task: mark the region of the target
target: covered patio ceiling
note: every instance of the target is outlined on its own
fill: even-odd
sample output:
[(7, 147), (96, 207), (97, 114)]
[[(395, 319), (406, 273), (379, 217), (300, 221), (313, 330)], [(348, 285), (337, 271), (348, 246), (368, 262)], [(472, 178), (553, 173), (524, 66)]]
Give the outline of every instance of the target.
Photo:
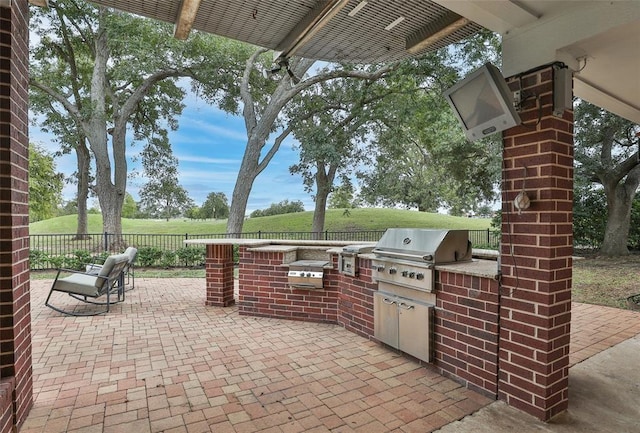
[[(593, 1), (486, 0), (482, 1), (460, 0), (186, 0), (91, 0), (95, 3), (175, 24), (175, 37), (186, 38), (192, 28), (275, 50), (285, 59), (293, 55), (323, 60), (368, 63), (391, 61), (443, 47), (475, 33), (483, 27), (503, 35), (503, 74), (510, 76), (537, 66), (558, 61), (565, 62), (574, 72), (574, 94), (640, 124), (640, 2), (633, 0)], [(35, 4), (44, 0), (30, 0)]]

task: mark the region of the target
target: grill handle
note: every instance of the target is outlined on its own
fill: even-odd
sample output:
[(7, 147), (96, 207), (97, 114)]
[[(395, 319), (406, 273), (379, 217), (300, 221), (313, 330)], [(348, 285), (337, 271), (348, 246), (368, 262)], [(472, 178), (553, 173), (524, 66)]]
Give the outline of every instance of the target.
[(418, 256), (423, 260), (427, 262), (433, 261), (433, 256), (428, 254), (423, 256), (420, 256), (411, 254), (381, 250), (375, 250), (372, 252), (383, 256), (396, 258), (403, 259), (407, 259), (413, 261), (415, 261)]

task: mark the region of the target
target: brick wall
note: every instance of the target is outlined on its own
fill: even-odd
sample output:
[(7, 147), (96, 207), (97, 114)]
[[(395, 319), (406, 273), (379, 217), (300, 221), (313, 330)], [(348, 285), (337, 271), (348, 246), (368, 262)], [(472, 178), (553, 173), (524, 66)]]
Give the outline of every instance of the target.
[[(12, 412), (12, 425), (21, 426), (33, 404), (29, 280), (28, 253), (29, 249), (28, 230), (28, 3), (24, 1), (12, 2), (11, 8), (0, 8), (0, 241), (2, 245), (0, 257), (0, 376), (5, 391), (8, 384), (15, 384), (15, 390), (11, 393), (13, 401), (10, 405)], [(6, 424), (4, 417), (1, 421), (4, 433)], [(5, 414), (5, 408), (1, 408), (0, 413)]]
[[(373, 311), (373, 295), (377, 288), (377, 284), (372, 282), (371, 277), (371, 259), (358, 258), (359, 275), (355, 278), (345, 275), (339, 274), (340, 284), (340, 289), (338, 297), (338, 311), (337, 322), (348, 330), (364, 337), (370, 337), (374, 334)], [(338, 269), (337, 262), (337, 255), (333, 255), (333, 265), (334, 269)]]
[(434, 336), (435, 363), (442, 374), (463, 383), (469, 388), (495, 398), (498, 392), (499, 282), (488, 278), (439, 271), (436, 282), (436, 300), (437, 308), (435, 313)]
[(206, 286), (206, 299), (205, 304), (211, 306), (217, 306), (226, 307), (234, 304), (234, 276), (233, 249), (233, 245), (207, 245), (207, 251), (205, 264)]
[[(523, 95), (538, 95), (524, 105), (521, 117), (527, 125), (508, 130), (503, 134), (504, 148), (502, 230), (502, 280), (500, 321), (501, 335), (499, 358), (499, 398), (543, 420), (548, 420), (568, 407), (568, 378), (571, 305), (572, 262), (573, 138), (572, 132), (573, 114), (567, 110), (561, 119), (552, 115), (553, 87), (553, 67), (545, 67), (540, 70), (510, 81), (512, 88), (522, 87)], [(518, 213), (512, 206), (513, 199), (524, 187), (531, 200), (531, 208)]]
[(239, 270), (240, 278), (239, 313), (259, 316), (327, 323), (336, 323), (337, 317), (338, 280), (335, 275), (338, 271), (330, 270), (325, 272), (323, 289), (303, 289), (289, 288), (287, 284), (288, 280), (287, 276), (289, 268), (283, 265), (285, 252), (271, 252), (249, 251), (241, 245)]

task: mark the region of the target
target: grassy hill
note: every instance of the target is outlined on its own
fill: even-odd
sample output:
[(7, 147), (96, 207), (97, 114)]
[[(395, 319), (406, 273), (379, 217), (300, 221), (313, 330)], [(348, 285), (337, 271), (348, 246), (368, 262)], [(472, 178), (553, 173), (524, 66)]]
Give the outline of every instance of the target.
[[(395, 209), (365, 208), (361, 209), (351, 209), (349, 215), (345, 215), (343, 209), (332, 209), (327, 211), (325, 230), (332, 231), (384, 230), (391, 227), (434, 228), (482, 230), (490, 227), (490, 219), (459, 217), (437, 214)], [(207, 234), (224, 233), (226, 229), (226, 220), (193, 221), (188, 219), (156, 220), (123, 219), (123, 233), (160, 234)], [(309, 232), (311, 228), (313, 212), (312, 211), (247, 219), (244, 225), (244, 232)], [(76, 215), (68, 215), (30, 224), (30, 234), (65, 234), (76, 233)], [(102, 231), (102, 215), (92, 214), (89, 217), (89, 233), (98, 233)]]

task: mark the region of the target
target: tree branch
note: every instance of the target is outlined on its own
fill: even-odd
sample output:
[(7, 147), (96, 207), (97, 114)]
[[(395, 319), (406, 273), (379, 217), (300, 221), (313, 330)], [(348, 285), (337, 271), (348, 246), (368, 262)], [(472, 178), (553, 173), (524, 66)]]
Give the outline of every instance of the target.
[(240, 95), (243, 102), (243, 117), (245, 121), (246, 130), (249, 136), (257, 124), (257, 119), (253, 97), (251, 94), (249, 86), (251, 72), (256, 62), (257, 58), (268, 50), (264, 48), (260, 48), (253, 53), (247, 60), (245, 66), (242, 79), (240, 86)]

